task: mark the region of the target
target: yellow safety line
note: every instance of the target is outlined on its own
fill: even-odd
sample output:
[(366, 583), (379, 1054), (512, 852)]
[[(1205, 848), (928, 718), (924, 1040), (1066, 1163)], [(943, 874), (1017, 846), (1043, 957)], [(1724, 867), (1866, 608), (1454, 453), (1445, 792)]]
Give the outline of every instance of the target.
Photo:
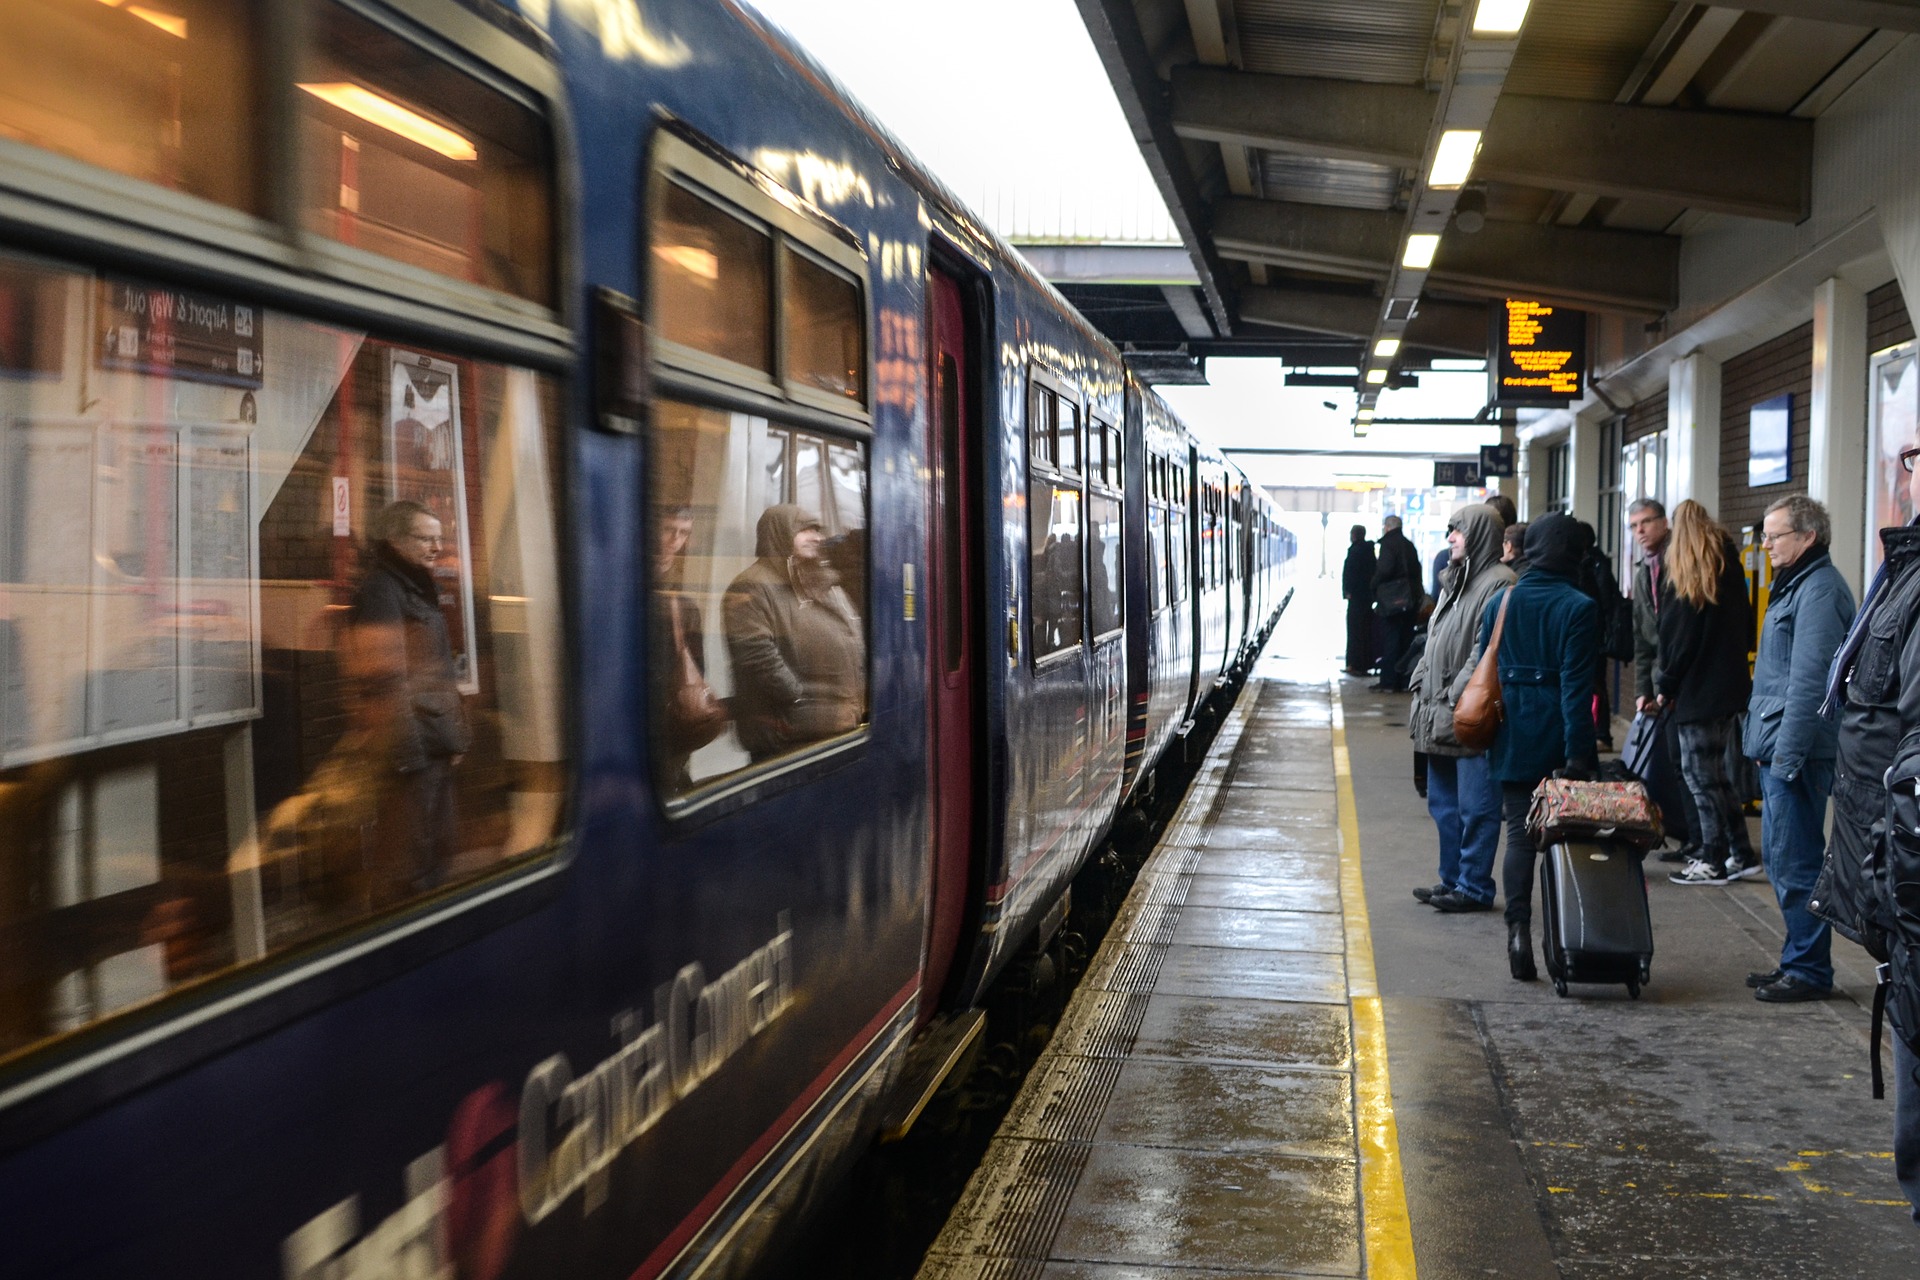
[(1331, 681), (1333, 753), (1341, 840), (1341, 893), (1345, 931), (1347, 978), (1352, 1021), (1360, 1188), (1365, 1259), (1364, 1274), (1372, 1280), (1414, 1280), (1416, 1271), (1403, 1173), (1389, 1079), (1384, 1024), (1376, 978), (1369, 918), (1365, 902), (1358, 823), (1339, 682)]

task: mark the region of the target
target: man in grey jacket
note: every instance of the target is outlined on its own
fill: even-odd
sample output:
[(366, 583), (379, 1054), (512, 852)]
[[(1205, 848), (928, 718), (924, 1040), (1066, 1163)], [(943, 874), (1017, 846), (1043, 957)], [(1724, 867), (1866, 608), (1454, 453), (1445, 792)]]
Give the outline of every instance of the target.
[(1516, 580), (1512, 570), (1500, 562), (1503, 524), (1497, 512), (1485, 505), (1470, 505), (1457, 510), (1448, 522), (1448, 543), (1454, 557), (1442, 577), (1440, 601), (1429, 623), (1427, 645), (1411, 679), (1414, 695), (1408, 722), (1415, 749), (1428, 754), (1428, 804), (1439, 838), (1439, 881), (1433, 887), (1414, 889), (1414, 896), (1447, 913), (1488, 910), (1496, 897), (1492, 869), (1501, 829), (1501, 793), (1492, 779), (1485, 756), (1461, 746), (1453, 734), (1452, 710), (1472, 673), (1471, 657), (1478, 623), (1489, 599)]
[(1763, 517), (1762, 538), (1774, 569), (1743, 734), (1748, 755), (1758, 763), (1763, 797), (1762, 858), (1787, 926), (1778, 966), (1770, 972), (1749, 974), (1748, 984), (1762, 1002), (1793, 1002), (1826, 998), (1833, 985), (1830, 926), (1810, 913), (1807, 904), (1823, 862), (1825, 811), (1834, 780), (1837, 725), (1819, 715), (1828, 669), (1853, 617), (1856, 606), (1849, 587), (1829, 556), (1830, 519), (1824, 506), (1801, 494), (1774, 501)]

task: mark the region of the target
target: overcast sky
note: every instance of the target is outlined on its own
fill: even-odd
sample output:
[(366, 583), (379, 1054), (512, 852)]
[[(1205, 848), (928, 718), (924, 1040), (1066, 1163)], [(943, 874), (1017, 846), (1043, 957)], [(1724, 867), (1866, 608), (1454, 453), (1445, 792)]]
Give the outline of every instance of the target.
[[(1122, 240), (1177, 240), (1169, 217), (1131, 135), (1073, 0), (750, 0), (762, 13), (792, 34), (928, 166), (1004, 235)], [(1166, 387), (1160, 391), (1186, 421), (1223, 447), (1328, 447), (1468, 453), (1498, 436), (1487, 428), (1376, 428), (1364, 442), (1351, 438), (1352, 391), (1284, 387), (1281, 365), (1269, 360), (1212, 360), (1208, 388)], [(1353, 475), (1377, 475), (1396, 485), (1428, 483), (1433, 471), (1425, 460), (1241, 457), (1238, 461), (1258, 484), (1322, 485)], [(1418, 391), (1385, 392), (1378, 406), (1379, 417), (1471, 417), (1485, 400), (1485, 374), (1427, 375)]]

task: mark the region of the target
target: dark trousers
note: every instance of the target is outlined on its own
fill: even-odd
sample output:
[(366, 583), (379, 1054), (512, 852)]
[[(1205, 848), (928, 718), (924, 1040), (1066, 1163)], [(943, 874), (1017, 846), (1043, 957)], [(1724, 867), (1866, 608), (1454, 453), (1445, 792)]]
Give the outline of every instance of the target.
[(422, 767), (399, 774), (396, 784), (380, 808), (371, 895), (374, 906), (396, 903), (433, 889), (445, 878), (456, 851), (458, 822), (453, 764), (447, 757), (433, 757)]
[(1374, 653), (1372, 637), (1371, 600), (1350, 598), (1347, 603), (1347, 624), (1346, 669), (1354, 674), (1363, 673), (1371, 669)]
[(1503, 818), (1506, 825), (1505, 850), (1502, 866), (1502, 888), (1505, 898), (1505, 918), (1508, 923), (1530, 924), (1537, 852), (1525, 825), (1536, 782), (1504, 782), (1500, 784)]
[(1400, 665), (1407, 655), (1411, 645), (1416, 618), (1412, 611), (1383, 617), (1385, 636), (1380, 672), (1380, 683), (1388, 689), (1401, 690), (1408, 688), (1409, 674), (1399, 670)]
[(1759, 771), (1764, 800), (1762, 816), (1762, 854), (1766, 872), (1776, 894), (1786, 928), (1779, 968), (1808, 985), (1824, 989), (1833, 986), (1830, 925), (1809, 913), (1808, 902), (1821, 869), (1825, 850), (1824, 819), (1836, 765), (1830, 759), (1808, 759), (1791, 782), (1763, 765)]
[(1897, 1031), (1892, 1033), (1895, 1110), (1893, 1146), (1897, 1181), (1913, 1209), (1913, 1219), (1920, 1224), (1920, 1061)]
[(1745, 823), (1743, 796), (1739, 794), (1730, 767), (1729, 750), (1737, 741), (1737, 721), (1731, 716), (1722, 719), (1680, 724), (1677, 729), (1680, 771), (1694, 802), (1699, 821), (1695, 834), (1701, 846), (1701, 857), (1711, 859), (1737, 858), (1749, 864), (1757, 861)]

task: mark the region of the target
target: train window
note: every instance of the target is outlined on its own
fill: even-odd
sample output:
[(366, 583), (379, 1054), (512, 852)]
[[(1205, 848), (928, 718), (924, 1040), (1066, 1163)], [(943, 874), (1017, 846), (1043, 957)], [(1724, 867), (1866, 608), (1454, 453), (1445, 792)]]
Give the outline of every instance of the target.
[(1104, 425), (1096, 420), (1090, 422), (1087, 438), (1086, 476), (1092, 483), (1106, 485), (1108, 476), (1107, 435)]
[(1122, 624), (1121, 538), (1121, 504), (1117, 498), (1094, 490), (1088, 494), (1088, 618), (1091, 631), (1097, 637), (1117, 631)]
[(311, 0), (314, 36), (297, 83), (305, 152), (304, 216), (309, 231), (410, 265), (549, 305), (553, 300), (551, 145), (540, 114), (332, 2)]
[(1170, 572), (1170, 596), (1175, 603), (1188, 599), (1189, 592), (1191, 557), (1188, 520), (1184, 513), (1176, 512), (1170, 516), (1168, 524), (1169, 540), (1168, 564)]
[(669, 182), (665, 187), (653, 228), (652, 253), (653, 312), (662, 338), (767, 374), (773, 370), (771, 323), (772, 241), (769, 235), (726, 212), (677, 183)]
[(1063, 396), (1056, 399), (1055, 435), (1056, 445), (1055, 459), (1059, 467), (1072, 474), (1080, 474), (1082, 469), (1081, 442), (1081, 416), (1079, 406)]
[[(653, 585), (650, 626), (653, 722), (660, 787), (668, 796), (681, 796), (758, 764), (861, 729), (867, 719), (868, 663), (867, 651), (866, 450), (862, 445), (741, 413), (664, 399), (655, 403), (652, 433)], [(795, 458), (792, 466), (769, 467), (769, 457)]]
[(1028, 438), (1030, 455), (1036, 460), (1051, 464), (1057, 461), (1055, 422), (1057, 414), (1057, 398), (1049, 388), (1036, 381), (1029, 385)]
[(791, 250), (785, 255), (786, 271), (784, 298), (787, 378), (800, 386), (857, 402), (865, 401), (864, 327), (859, 284)]
[(95, 0), (14, 0), (6, 5), (6, 32), (0, 51), (0, 135), (151, 183), (249, 212), (259, 211), (258, 70), (262, 62), (254, 31), (256, 6), (241, 0), (173, 0), (147, 5)]
[(1168, 598), (1167, 565), (1167, 512), (1160, 506), (1150, 506), (1148, 513), (1149, 533), (1149, 560), (1148, 577), (1151, 610), (1156, 614), (1165, 607)]
[(0, 1058), (191, 983), (287, 951), (538, 853), (558, 831), (566, 770), (562, 617), (555, 487), (559, 385), (538, 373), (260, 308), (243, 299), (0, 254), (0, 317), (28, 317), (29, 342), (0, 336), (0, 594), (0, 930), (10, 957), (0, 968)]

